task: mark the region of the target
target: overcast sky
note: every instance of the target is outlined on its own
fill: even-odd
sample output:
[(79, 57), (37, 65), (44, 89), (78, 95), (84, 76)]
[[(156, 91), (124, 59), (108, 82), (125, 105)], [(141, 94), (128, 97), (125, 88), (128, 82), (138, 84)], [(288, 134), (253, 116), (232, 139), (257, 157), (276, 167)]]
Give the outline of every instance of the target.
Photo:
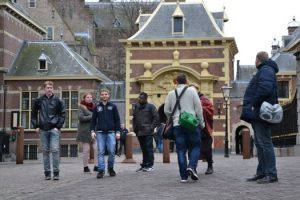
[[(250, 65), (254, 64), (255, 56), (258, 51), (264, 50), (270, 53), (271, 49), (271, 45), (274, 38), (281, 43), (282, 35), (287, 35), (287, 28), (289, 21), (290, 23), (295, 15), (296, 21), (300, 21), (300, 0), (203, 0), (209, 11), (213, 12), (218, 11), (222, 11), (224, 6), (225, 6), (229, 21), (225, 25), (225, 35), (229, 37), (235, 37), (239, 52), (235, 58), (235, 62), (240, 59), (240, 64), (246, 65)], [(189, 1), (197, 1), (195, 0), (186, 0)]]

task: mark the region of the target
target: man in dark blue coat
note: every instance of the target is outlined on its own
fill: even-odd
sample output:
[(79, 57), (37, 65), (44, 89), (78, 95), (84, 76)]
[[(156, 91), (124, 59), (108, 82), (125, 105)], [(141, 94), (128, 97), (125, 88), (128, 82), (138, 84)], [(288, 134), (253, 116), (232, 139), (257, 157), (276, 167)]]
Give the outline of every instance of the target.
[(92, 137), (96, 137), (97, 141), (98, 153), (98, 171), (97, 178), (103, 178), (105, 173), (105, 162), (104, 158), (105, 154), (105, 150), (107, 147), (108, 155), (108, 160), (107, 167), (109, 175), (112, 177), (116, 176), (116, 172), (114, 171), (115, 153), (116, 139), (119, 140), (120, 138), (120, 130), (121, 132), (120, 123), (120, 118), (118, 110), (116, 105), (109, 101), (110, 93), (108, 89), (105, 88), (100, 90), (100, 101), (96, 107), (93, 111), (92, 119), (90, 127)]
[(276, 182), (278, 181), (277, 175), (275, 155), (271, 137), (271, 124), (260, 119), (259, 116), (259, 111), (261, 106), (264, 101), (266, 101), (272, 104), (278, 103), (277, 90), (277, 85), (276, 74), (279, 70), (277, 64), (271, 60), (266, 52), (259, 52), (256, 56), (255, 64), (257, 69), (257, 72), (251, 80), (246, 90), (244, 97), (243, 104), (243, 108), (241, 116), (241, 119), (251, 123), (252, 127), (254, 131), (254, 140), (257, 150), (258, 164), (257, 168), (256, 173), (253, 177), (247, 179), (247, 181), (255, 181), (261, 184)]

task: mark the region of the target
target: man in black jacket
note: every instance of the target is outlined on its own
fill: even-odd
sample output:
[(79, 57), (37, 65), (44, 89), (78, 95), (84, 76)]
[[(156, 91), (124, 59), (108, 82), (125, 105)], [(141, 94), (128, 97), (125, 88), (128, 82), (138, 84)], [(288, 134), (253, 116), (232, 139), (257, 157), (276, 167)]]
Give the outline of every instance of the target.
[(111, 177), (116, 176), (114, 169), (116, 139), (120, 140), (120, 130), (121, 132), (120, 124), (120, 119), (118, 110), (116, 105), (109, 101), (109, 97), (110, 91), (107, 89), (102, 89), (100, 92), (100, 98), (101, 100), (93, 111), (91, 126), (90, 126), (92, 137), (97, 137), (98, 157), (98, 171), (97, 178), (103, 178), (105, 173), (105, 162), (104, 158), (105, 154), (105, 150), (107, 147), (108, 155), (108, 162), (107, 166), (108, 172)]
[(159, 124), (159, 116), (156, 108), (154, 105), (147, 102), (147, 97), (148, 97), (147, 93), (143, 92), (139, 95), (138, 101), (133, 112), (133, 129), (139, 141), (143, 156), (143, 160), (141, 164), (140, 163), (141, 167), (136, 171), (139, 172), (149, 172), (154, 170), (153, 166), (154, 162), (153, 142), (153, 138), (154, 130)]
[(65, 119), (66, 114), (65, 107), (62, 101), (58, 97), (53, 94), (53, 82), (47, 80), (44, 84), (44, 88), (45, 94), (35, 100), (32, 107), (31, 120), (32, 125), (40, 135), (42, 145), (43, 157), (45, 180), (51, 180), (50, 151), (52, 154), (53, 176), (53, 180), (59, 180), (59, 174), (60, 154), (59, 156), (60, 149), (59, 145), (60, 137), (60, 130), (63, 126)]

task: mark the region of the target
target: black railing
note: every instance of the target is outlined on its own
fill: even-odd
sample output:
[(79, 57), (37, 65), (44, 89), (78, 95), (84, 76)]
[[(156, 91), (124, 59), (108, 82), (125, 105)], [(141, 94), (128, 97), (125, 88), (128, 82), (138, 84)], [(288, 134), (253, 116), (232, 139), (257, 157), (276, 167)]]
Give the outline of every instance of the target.
[(281, 123), (273, 125), (272, 128), (272, 138), (274, 146), (279, 147), (281, 147), (292, 146), (296, 144), (296, 133), (298, 132), (297, 121), (297, 94), (296, 92), (292, 102), (288, 104), (283, 106), (283, 119)]

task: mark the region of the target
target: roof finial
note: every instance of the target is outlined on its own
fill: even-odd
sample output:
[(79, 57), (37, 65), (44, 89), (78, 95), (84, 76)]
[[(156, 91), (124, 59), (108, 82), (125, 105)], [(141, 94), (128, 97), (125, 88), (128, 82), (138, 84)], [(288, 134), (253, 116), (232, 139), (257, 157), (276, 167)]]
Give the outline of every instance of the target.
[(140, 16), (142, 13), (142, 9), (140, 5), (139, 12)]

